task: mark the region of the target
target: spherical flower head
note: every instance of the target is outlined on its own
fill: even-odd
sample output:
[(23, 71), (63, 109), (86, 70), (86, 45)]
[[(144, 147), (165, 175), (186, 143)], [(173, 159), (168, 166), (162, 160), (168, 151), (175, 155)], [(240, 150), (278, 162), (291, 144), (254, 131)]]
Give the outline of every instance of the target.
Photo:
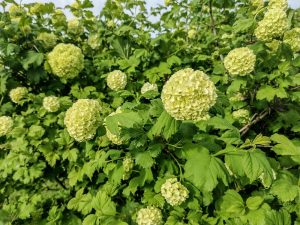
[(255, 68), (256, 56), (252, 50), (247, 47), (241, 47), (243, 48), (238, 48), (231, 50), (225, 58), (224, 61), (224, 66), (232, 76), (238, 75), (243, 76), (248, 74), (252, 72)]
[(42, 32), (43, 33), (39, 33), (38, 37), (37, 35), (37, 40), (40, 41), (45, 48), (51, 48), (55, 46), (57, 41), (57, 37), (56, 35), (52, 33)]
[(238, 92), (235, 94), (236, 95), (230, 97), (229, 100), (231, 102), (237, 102), (244, 101), (246, 99), (244, 95), (242, 93)]
[(165, 181), (165, 182), (161, 187), (161, 193), (162, 195), (170, 205), (175, 206), (177, 206), (181, 204), (188, 198), (189, 194), (189, 193), (188, 189), (179, 182), (178, 183), (177, 178), (170, 178)]
[(254, 32), (254, 33), (258, 40), (265, 41), (265, 42), (272, 41), (272, 39), (282, 36), (287, 29), (288, 27), (288, 22), (287, 15), (285, 11), (279, 8), (275, 8), (273, 9), (269, 9), (264, 16), (263, 20), (260, 21)]
[(122, 177), (124, 181), (125, 180), (129, 179), (132, 172), (132, 170), (134, 166), (134, 161), (132, 157), (130, 156), (126, 156), (123, 160), (123, 166), (124, 172)]
[(123, 90), (126, 86), (127, 82), (127, 78), (126, 74), (119, 70), (115, 70), (115, 71), (110, 72), (107, 77), (107, 84), (109, 88), (115, 91)]
[(12, 18), (21, 16), (25, 11), (20, 5), (13, 4), (9, 7), (8, 11), (11, 18), (12, 16)]
[(158, 89), (157, 84), (152, 84), (148, 82), (144, 83), (144, 84), (141, 89), (141, 94), (144, 94), (149, 91), (154, 91), (158, 92)]
[(81, 49), (72, 44), (67, 44), (61, 43), (57, 45), (56, 45), (54, 49), (48, 54), (47, 59), (49, 60), (47, 60), (53, 73), (54, 74), (61, 78), (67, 79), (71, 79), (74, 78), (79, 75), (79, 73), (83, 70), (84, 66), (84, 56), (82, 53)]
[(284, 43), (289, 44), (294, 52), (299, 52), (300, 50), (300, 28), (294, 28), (288, 31), (284, 34)]
[(198, 32), (194, 29), (190, 29), (188, 32), (188, 38), (190, 39), (194, 39), (196, 37), (197, 33)]
[(287, 0), (269, 0), (268, 7), (270, 9), (278, 9), (287, 10), (288, 6), (288, 4)]
[[(106, 130), (106, 135), (109, 140), (114, 144), (117, 145), (121, 145), (123, 143), (122, 139), (119, 135), (111, 133), (109, 129), (105, 125)], [(122, 112), (123, 111), (119, 108), (114, 112), (112, 112), (112, 113), (108, 115), (108, 117), (111, 116), (115, 115)], [(104, 124), (105, 124), (106, 118), (104, 120)], [(120, 128), (119, 129), (120, 131)]]
[(44, 97), (43, 102), (43, 107), (49, 112), (54, 112), (58, 111), (60, 107), (60, 103), (58, 98), (54, 96), (47, 96), (49, 97)]
[(89, 140), (93, 138), (96, 133), (97, 128), (100, 126), (101, 119), (100, 116), (101, 107), (98, 101), (89, 99), (79, 99), (67, 110), (64, 119), (64, 123), (70, 136), (74, 138), (76, 141), (81, 142)]
[(9, 133), (12, 129), (13, 125), (13, 121), (11, 117), (7, 116), (1, 116), (0, 119), (0, 136), (4, 136), (8, 134), (9, 134)]
[(25, 87), (18, 87), (14, 89), (13, 89), (9, 92), (10, 100), (11, 98), (12, 102), (19, 104), (21, 101), (22, 100), (27, 96), (28, 92), (27, 88)]
[(69, 33), (78, 34), (82, 33), (84, 30), (82, 24), (81, 24), (79, 19), (75, 18), (76, 19), (72, 19), (68, 21), (68, 31)]
[(89, 46), (93, 49), (95, 49), (99, 47), (100, 45), (99, 35), (97, 34), (91, 34), (88, 39), (87, 42)]
[(245, 124), (245, 123), (249, 122), (250, 118), (250, 114), (249, 110), (245, 109), (241, 109), (234, 111), (232, 114), (233, 119), (241, 123), (241, 124)]
[(188, 68), (177, 71), (165, 84), (162, 91), (161, 98), (165, 109), (167, 113), (177, 120), (192, 120), (194, 121), (205, 120), (209, 118), (208, 110), (215, 104), (217, 98), (216, 89), (214, 84), (205, 73), (201, 71)]
[(66, 22), (66, 17), (63, 12), (62, 10), (58, 9), (56, 9), (51, 18), (52, 23), (56, 26), (63, 26)]
[(113, 28), (115, 26), (115, 22), (113, 20), (109, 20), (110, 21), (107, 21), (106, 25), (108, 26), (106, 27)]
[(152, 206), (148, 206), (147, 208), (143, 208), (138, 211), (136, 221), (138, 225), (158, 225), (162, 224), (162, 215), (161, 210), (157, 208)]

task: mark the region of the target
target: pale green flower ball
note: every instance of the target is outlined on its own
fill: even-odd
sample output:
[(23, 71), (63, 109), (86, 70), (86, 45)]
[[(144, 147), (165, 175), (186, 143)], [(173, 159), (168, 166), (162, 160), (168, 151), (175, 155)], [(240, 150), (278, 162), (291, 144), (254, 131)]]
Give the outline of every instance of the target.
[(177, 206), (181, 204), (188, 198), (189, 194), (189, 193), (188, 189), (179, 182), (178, 183), (177, 178), (169, 178), (171, 179), (167, 179), (163, 185), (161, 187), (161, 193), (162, 195), (170, 205), (175, 206)]
[(154, 91), (158, 92), (158, 89), (157, 84), (152, 84), (148, 82), (144, 83), (144, 84), (141, 89), (141, 94), (144, 94), (149, 91)]
[(25, 87), (18, 87), (14, 89), (13, 89), (9, 92), (10, 100), (11, 98), (12, 102), (19, 104), (21, 101), (22, 100), (27, 96), (28, 92), (27, 88)]
[(288, 31), (284, 34), (284, 43), (289, 44), (294, 52), (299, 52), (300, 50), (300, 28), (294, 28)]
[(61, 78), (67, 79), (71, 79), (74, 78), (79, 75), (79, 73), (83, 70), (84, 66), (84, 56), (82, 53), (81, 49), (72, 44), (68, 44), (60, 43), (48, 54), (47, 59), (49, 60), (47, 60), (53, 73), (54, 74)]
[(57, 42), (57, 38), (58, 39), (56, 35), (52, 33), (42, 32), (43, 33), (39, 33), (38, 37), (37, 35), (37, 40), (40, 41), (45, 48), (51, 48), (55, 46)]
[[(107, 127), (105, 125), (106, 131), (106, 135), (109, 140), (114, 144), (116, 145), (120, 145), (124, 142), (122, 142), (122, 138), (118, 135), (111, 133)], [(123, 113), (122, 112), (121, 108), (119, 108), (114, 112), (113, 112), (107, 116), (107, 117), (115, 115), (119, 113)], [(104, 122), (105, 124), (106, 119), (105, 117)]]
[(14, 4), (12, 4), (9, 8), (8, 10), (9, 14), (12, 18), (21, 16), (25, 11), (21, 6)]
[(287, 10), (288, 6), (288, 1), (286, 0), (269, 0), (268, 7), (270, 9), (278, 9)]
[(100, 126), (101, 119), (100, 116), (101, 107), (98, 101), (89, 99), (79, 99), (67, 110), (64, 119), (64, 123), (70, 136), (74, 138), (76, 141), (81, 142), (86, 141), (91, 139), (95, 136), (97, 128)]
[(52, 20), (53, 25), (58, 26), (63, 26), (66, 22), (66, 17), (63, 12), (62, 10), (58, 9), (52, 14), (51, 18), (51, 22)]
[(152, 206), (148, 206), (147, 208), (143, 208), (138, 211), (136, 221), (138, 225), (158, 225), (162, 224), (162, 215), (161, 210), (157, 208)]
[(161, 98), (165, 109), (171, 116), (177, 120), (192, 120), (194, 121), (205, 120), (209, 118), (208, 110), (215, 104), (217, 98), (216, 89), (214, 84), (204, 72), (188, 68), (177, 71), (165, 84), (162, 91)]
[(88, 39), (87, 42), (89, 46), (93, 49), (97, 49), (100, 45), (99, 35), (97, 34), (91, 34)]
[(84, 30), (84, 29), (78, 18), (74, 18), (74, 19), (69, 20), (67, 26), (68, 24), (68, 31), (69, 33), (78, 34), (82, 33)]
[(241, 123), (241, 124), (245, 124), (245, 123), (249, 122), (250, 118), (250, 114), (249, 110), (245, 109), (240, 109), (238, 110), (237, 110), (233, 112), (232, 111), (232, 115), (233, 119)]
[(107, 77), (107, 84), (109, 88), (115, 91), (123, 90), (126, 86), (127, 82), (127, 78), (126, 74), (119, 70), (115, 70), (115, 71), (110, 72)]
[(224, 66), (232, 76), (237, 75), (243, 76), (248, 74), (252, 72), (255, 68), (256, 56), (252, 50), (247, 47), (244, 47), (240, 48), (232, 49), (224, 59)]
[(188, 31), (188, 38), (190, 39), (194, 39), (196, 37), (197, 33), (198, 32), (194, 29), (192, 29)]
[(264, 16), (263, 20), (260, 21), (254, 32), (255, 36), (260, 40), (265, 42), (272, 41), (272, 39), (282, 36), (287, 29), (288, 27), (288, 22), (287, 15), (285, 11), (279, 8), (276, 8), (268, 10)]
[(0, 119), (0, 136), (4, 136), (8, 134), (12, 129), (13, 125), (13, 121), (11, 117), (7, 116), (1, 116)]
[(43, 107), (49, 112), (54, 112), (58, 111), (60, 107), (60, 103), (58, 98), (54, 96), (47, 96), (49, 97), (44, 97), (43, 102)]
[(134, 161), (132, 157), (128, 156), (126, 156), (123, 160), (123, 164), (122, 162), (123, 166), (124, 172), (122, 179), (123, 177), (123, 180), (126, 180), (130, 178), (131, 173), (134, 166)]
[(230, 97), (229, 100), (231, 102), (237, 102), (244, 101), (246, 99), (244, 95), (242, 93), (238, 92), (235, 94), (236, 95)]

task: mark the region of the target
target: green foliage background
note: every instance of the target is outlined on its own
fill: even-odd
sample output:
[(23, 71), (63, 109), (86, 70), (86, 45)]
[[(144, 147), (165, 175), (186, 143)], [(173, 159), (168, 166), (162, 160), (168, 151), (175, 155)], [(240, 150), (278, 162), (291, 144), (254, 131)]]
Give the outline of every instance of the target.
[[(255, 39), (253, 32), (265, 9), (258, 12), (245, 0), (213, 0), (173, 1), (167, 6), (159, 6), (147, 12), (144, 0), (108, 0), (100, 15), (95, 17), (89, 9), (93, 4), (88, 0), (67, 7), (79, 19), (85, 31), (76, 34), (68, 32), (66, 19), (55, 24), (55, 6), (51, 3), (43, 4), (36, 13), (29, 13), (34, 4), (24, 4), (16, 22), (7, 11), (0, 12), (0, 61), (4, 66), (0, 72), (1, 115), (11, 116), (14, 121), (14, 128), (8, 136), (0, 138), (0, 224), (91, 225), (118, 225), (135, 224), (136, 212), (145, 206), (154, 205), (162, 210), (164, 223), (168, 225), (195, 224), (219, 225), (223, 224), (276, 225), (300, 224), (300, 181), (299, 176), (300, 154), (300, 71), (300, 55), (292, 51), (289, 45), (280, 42), (277, 49)], [(189, 67), (205, 71), (214, 82), (218, 90), (218, 101), (211, 111), (211, 119), (202, 122), (176, 121), (165, 112), (158, 93), (152, 92), (142, 95), (139, 91), (145, 82), (157, 83), (160, 92), (163, 85), (174, 72)], [(103, 107), (103, 118), (122, 105), (123, 112), (106, 121), (109, 131), (117, 134), (119, 123), (124, 144), (120, 146), (113, 145), (106, 137), (104, 125), (100, 126), (94, 140), (78, 143), (68, 135), (63, 122), (65, 112), (76, 100), (82, 98), (98, 99)], [(78, 77), (69, 81), (62, 80), (47, 71), (44, 66), (47, 53), (51, 50), (36, 39), (40, 32), (52, 32), (59, 38), (57, 43), (72, 43), (82, 49), (85, 59), (85, 67)], [(232, 49), (247, 46), (255, 52), (257, 59), (255, 71), (250, 76), (232, 78), (227, 74), (222, 62), (224, 56)], [(189, 198), (180, 206), (172, 207), (166, 203), (160, 192), (160, 186), (169, 177), (176, 177), (190, 190)], [(108, 73), (117, 68), (127, 74), (129, 82), (125, 90), (114, 92), (107, 87), (105, 78)], [(13, 104), (8, 95), (9, 91), (18, 86), (28, 87), (30, 93), (21, 105)], [(57, 113), (48, 113), (42, 106), (42, 99), (47, 95), (58, 96), (62, 106)], [(232, 117), (232, 112), (240, 108), (249, 109), (252, 119), (243, 125)], [(300, 10), (288, 9), (289, 28), (300, 27)], [(124, 169), (121, 162), (129, 154), (134, 160), (134, 167), (128, 179), (123, 179)], [(87, 42), (91, 34), (99, 34), (98, 45), (94, 50)], [(241, 101), (230, 101), (239, 92), (246, 97)], [(187, 32), (192, 29), (197, 30), (195, 38), (189, 38)], [(161, 19), (154, 23), (148, 19), (151, 13)], [(14, 4), (14, 0), (3, 0), (0, 5)]]

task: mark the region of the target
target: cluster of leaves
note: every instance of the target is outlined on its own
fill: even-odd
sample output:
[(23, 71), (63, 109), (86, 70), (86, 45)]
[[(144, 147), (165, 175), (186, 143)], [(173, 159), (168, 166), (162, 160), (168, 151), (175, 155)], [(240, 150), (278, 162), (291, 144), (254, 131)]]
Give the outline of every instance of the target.
[[(67, 18), (58, 15), (54, 3), (39, 4), (39, 11), (30, 10), (39, 3), (21, 5), (18, 18), (12, 18), (7, 9), (10, 4), (17, 4), (12, 0), (5, 0), (0, 3), (4, 9), (0, 14), (0, 77), (0, 115), (12, 116), (15, 125), (10, 134), (0, 138), (0, 224), (91, 225), (117, 225), (136, 224), (136, 211), (147, 206), (156, 206), (162, 210), (164, 223), (169, 225), (194, 224), (219, 225), (223, 224), (278, 225), (300, 224), (300, 181), (299, 176), (300, 154), (300, 71), (300, 56), (278, 38), (278, 48), (274, 49), (270, 44), (255, 40), (253, 33), (258, 21), (263, 17), (263, 10), (256, 12), (248, 0), (192, 0), (169, 1), (167, 6), (160, 5), (148, 12), (144, 0), (108, 0), (98, 17), (89, 10), (93, 5), (89, 0), (78, 1), (67, 7), (79, 20), (84, 29), (80, 33), (68, 32)], [(210, 111), (211, 119), (202, 122), (176, 121), (165, 112), (158, 92), (139, 93), (142, 86), (145, 82), (157, 83), (159, 91), (174, 72), (187, 67), (204, 71), (211, 77), (218, 90), (218, 101)], [(101, 102), (103, 118), (122, 105), (122, 112), (107, 118), (106, 125), (111, 132), (121, 136), (123, 144), (118, 146), (111, 143), (105, 135), (105, 126), (100, 126), (94, 139), (79, 143), (69, 136), (63, 122), (65, 113), (72, 103), (81, 98), (96, 99)], [(49, 48), (36, 38), (42, 31), (57, 35), (57, 43), (72, 43), (83, 50), (85, 67), (78, 77), (67, 81), (61, 80), (46, 69), (44, 64)], [(231, 49), (248, 45), (257, 56), (256, 69), (251, 75), (242, 77), (229, 77), (223, 65), (223, 58)], [(179, 206), (173, 207), (167, 204), (160, 192), (161, 185), (170, 177), (177, 177), (189, 191), (189, 198)], [(108, 88), (105, 79), (108, 73), (117, 68), (127, 74), (128, 82), (125, 90), (113, 91)], [(59, 97), (61, 105), (59, 112), (48, 113), (42, 106), (42, 99), (50, 94)], [(18, 106), (9, 99), (9, 90), (19, 86), (27, 87), (30, 93)], [(251, 117), (246, 124), (232, 118), (232, 111), (243, 108), (250, 111)], [(300, 27), (300, 11), (288, 9), (289, 28)], [(129, 155), (134, 159), (134, 165), (128, 178), (124, 179), (123, 159)], [(88, 40), (91, 35), (98, 35), (97, 46), (90, 46)], [(236, 101), (231, 100), (238, 95), (243, 95), (243, 99)], [(195, 35), (187, 36), (191, 29), (196, 31)]]

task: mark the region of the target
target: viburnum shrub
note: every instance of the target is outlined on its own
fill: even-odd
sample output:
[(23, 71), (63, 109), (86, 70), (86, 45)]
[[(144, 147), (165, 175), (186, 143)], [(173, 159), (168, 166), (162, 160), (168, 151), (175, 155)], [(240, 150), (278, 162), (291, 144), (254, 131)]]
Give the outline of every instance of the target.
[(63, 9), (56, 7), (54, 3), (17, 4), (15, 0), (1, 0), (0, 27), (0, 225), (185, 225), (300, 225), (300, 54), (300, 9), (290, 9), (286, 0), (166, 0), (150, 10), (144, 0), (107, 0), (102, 11), (95, 15), (90, 11), (94, 4), (89, 0), (77, 0)]

